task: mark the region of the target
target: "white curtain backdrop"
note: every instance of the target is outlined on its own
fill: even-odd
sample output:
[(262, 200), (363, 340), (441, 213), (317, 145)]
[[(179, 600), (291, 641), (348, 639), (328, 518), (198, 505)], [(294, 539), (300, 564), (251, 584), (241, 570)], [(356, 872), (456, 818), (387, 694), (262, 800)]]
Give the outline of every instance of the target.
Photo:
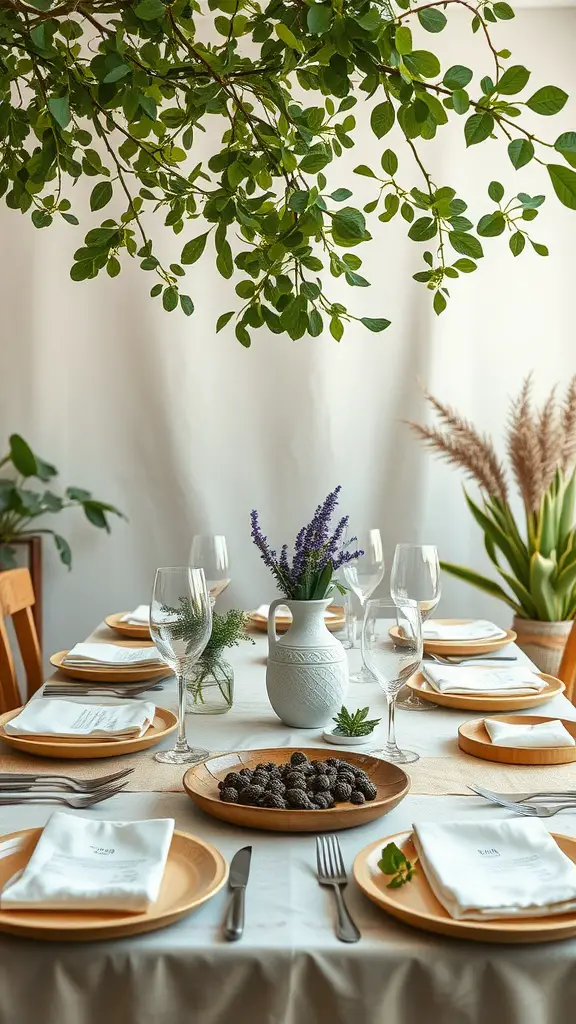
[[(38, 232), (22, 215), (0, 207), (0, 297), (3, 330), (0, 351), (0, 440), (16, 430), (61, 471), (61, 483), (82, 486), (125, 510), (130, 522), (114, 522), (111, 537), (88, 526), (79, 510), (65, 513), (50, 522), (69, 539), (75, 557), (69, 574), (47, 543), (45, 551), (45, 650), (47, 654), (83, 638), (103, 615), (147, 601), (156, 565), (185, 563), (194, 532), (225, 532), (230, 546), (232, 583), (222, 604), (249, 607), (274, 596), (273, 586), (249, 540), (249, 510), (256, 505), (271, 539), (288, 540), (335, 483), (343, 484), (342, 507), (357, 528), (380, 526), (389, 562), (397, 541), (437, 543), (442, 558), (489, 570), (479, 531), (465, 508), (459, 474), (425, 454), (402, 420), (427, 416), (418, 381), (494, 435), (499, 447), (510, 396), (516, 394), (527, 371), (534, 370), (538, 396), (576, 372), (573, 316), (576, 215), (558, 204), (544, 169), (534, 163), (516, 173), (508, 160), (504, 145), (489, 142), (465, 151), (462, 118), (421, 147), (438, 183), (453, 185), (469, 202), (473, 221), (492, 208), (485, 187), (495, 177), (511, 189), (550, 195), (531, 233), (552, 250), (547, 260), (530, 251), (513, 260), (504, 237), (485, 240), (486, 266), (454, 283), (449, 309), (438, 319), (432, 311), (427, 291), (410, 278), (422, 266), (418, 246), (407, 239), (404, 221), (373, 225), (374, 240), (360, 252), (372, 289), (350, 289), (331, 278), (328, 290), (360, 315), (387, 316), (394, 324), (382, 335), (352, 325), (339, 345), (328, 336), (299, 342), (257, 331), (250, 351), (240, 347), (229, 328), (215, 336), (216, 315), (234, 306), (233, 284), (217, 276), (209, 252), (191, 270), (188, 289), (198, 310), (192, 318), (164, 313), (148, 295), (152, 276), (126, 265), (120, 277), (76, 284), (68, 278), (72, 254), (82, 243), (82, 232), (62, 223)], [(494, 39), (532, 70), (533, 89), (553, 82), (572, 94), (564, 111), (554, 118), (533, 118), (537, 131), (553, 141), (563, 131), (576, 128), (575, 9), (521, 9), (515, 21), (494, 25)], [(375, 194), (369, 180), (351, 174), (360, 161), (377, 164), (386, 145), (397, 149), (403, 182), (419, 186), (418, 170), (401, 140), (390, 135), (379, 144), (365, 126), (360, 143), (332, 169), (331, 186), (350, 185), (365, 203)], [(471, 37), (468, 17), (451, 16), (451, 29), (426, 41), (440, 52), (444, 67), (464, 62), (485, 74), (491, 69), (478, 35)], [(504, 625), (509, 610), (464, 585), (445, 578), (442, 609), (445, 614), (487, 614)], [(177, 237), (158, 223), (154, 230), (163, 252), (178, 257), (183, 242), (199, 232), (196, 224)], [(76, 207), (87, 206), (82, 183), (70, 195)]]

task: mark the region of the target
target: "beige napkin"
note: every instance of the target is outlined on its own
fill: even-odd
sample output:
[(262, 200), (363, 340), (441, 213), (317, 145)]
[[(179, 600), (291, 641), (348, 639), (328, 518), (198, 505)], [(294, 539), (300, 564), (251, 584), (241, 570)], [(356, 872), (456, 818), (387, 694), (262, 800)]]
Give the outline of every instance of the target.
[(458, 641), (463, 642), (474, 640), (491, 640), (506, 637), (506, 632), (488, 620), (474, 620), (469, 622), (449, 624), (440, 622), (436, 620), (430, 620), (422, 626), (424, 640)]
[(422, 673), (432, 689), (442, 694), (485, 694), (493, 696), (504, 695), (526, 695), (542, 691), (547, 685), (545, 681), (526, 667), (494, 668), (455, 666), (447, 666), (425, 662), (422, 666)]
[(521, 819), (454, 822), (429, 822), (414, 824), (413, 840), (420, 860), (420, 865), (436, 897), (452, 917), (459, 920), (481, 920), (514, 917), (550, 916), (567, 912), (576, 908), (576, 866), (558, 847), (540, 820), (525, 818)]
[(126, 613), (121, 617), (120, 621), (136, 625), (149, 625), (150, 605), (140, 605), (132, 612)]
[(63, 664), (67, 666), (99, 667), (104, 666), (116, 668), (131, 668), (160, 666), (164, 664), (156, 648), (152, 646), (144, 647), (130, 647), (112, 644), (87, 642), (76, 644), (63, 659)]
[(59, 699), (44, 698), (29, 702), (17, 716), (5, 723), (3, 727), (6, 734), (14, 736), (93, 740), (116, 740), (142, 737), (153, 723), (156, 709), (154, 703), (132, 699), (128, 702), (105, 706), (96, 704), (85, 704)]
[(557, 747), (574, 746), (576, 742), (570, 733), (559, 720), (551, 720), (534, 725), (528, 724), (512, 724), (490, 719), (484, 719), (484, 724), (493, 745), (520, 748)]
[(158, 897), (174, 829), (174, 819), (157, 819), (129, 822), (96, 820), (56, 811), (48, 821), (26, 867), (8, 880), (0, 894), (0, 907), (4, 910), (36, 909), (41, 910), (90, 910), (144, 912)]

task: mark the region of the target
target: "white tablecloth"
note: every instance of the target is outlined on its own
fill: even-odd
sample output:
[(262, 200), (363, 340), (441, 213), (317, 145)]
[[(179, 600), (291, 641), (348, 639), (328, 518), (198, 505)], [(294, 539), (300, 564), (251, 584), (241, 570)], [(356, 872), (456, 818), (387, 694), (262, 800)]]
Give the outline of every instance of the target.
[[(576, 997), (576, 940), (528, 947), (465, 943), (429, 935), (396, 922), (370, 903), (351, 881), (346, 898), (363, 937), (357, 945), (342, 945), (333, 934), (334, 910), (332, 893), (318, 886), (315, 875), (314, 837), (239, 830), (202, 815), (183, 794), (124, 793), (83, 814), (106, 818), (175, 817), (177, 828), (188, 830), (217, 845), (227, 858), (247, 842), (254, 846), (244, 935), (240, 943), (228, 944), (222, 938), (222, 925), (228, 894), (222, 892), (192, 916), (160, 932), (106, 943), (48, 944), (0, 936), (0, 1024), (220, 1024), (472, 1024), (564, 1024), (572, 1018)], [(188, 716), (190, 740), (218, 750), (273, 744), (298, 746), (320, 744), (319, 734), (289, 729), (275, 719), (264, 698), (264, 640), (234, 656), (238, 702), (228, 715), (216, 718)], [(339, 833), (348, 870), (357, 851), (374, 840), (409, 827), (415, 818), (439, 820), (508, 816), (506, 811), (489, 807), (477, 797), (409, 797), (387, 816), (370, 825)], [(398, 714), (399, 741), (426, 754), (449, 754), (459, 722), (471, 715), (445, 711)], [(1, 832), (44, 824), (52, 810), (43, 806), (2, 808)], [(384, 699), (377, 687), (350, 685), (348, 706), (369, 704), (373, 712), (384, 712)], [(576, 814), (564, 812), (552, 820), (554, 830), (576, 835)], [(547, 705), (545, 714), (576, 718), (576, 710), (562, 697)], [(166, 688), (159, 703), (173, 704), (172, 687)], [(353, 668), (359, 658), (352, 652)]]

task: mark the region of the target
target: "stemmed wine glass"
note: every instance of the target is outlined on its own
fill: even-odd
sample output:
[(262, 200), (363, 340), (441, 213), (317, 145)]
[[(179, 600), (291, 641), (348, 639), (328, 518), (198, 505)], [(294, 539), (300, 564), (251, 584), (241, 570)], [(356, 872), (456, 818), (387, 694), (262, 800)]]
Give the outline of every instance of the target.
[(203, 569), (188, 567), (164, 567), (156, 570), (150, 613), (150, 634), (162, 658), (178, 676), (178, 734), (175, 747), (169, 750), (156, 753), (155, 761), (179, 764), (201, 761), (210, 753), (203, 749), (190, 747), (187, 742), (185, 728), (185, 679), (202, 653), (210, 638), (212, 626), (212, 607)]
[[(408, 599), (416, 601), (419, 609), (422, 623), (424, 623), (437, 607), (441, 596), (441, 576), (437, 550), (435, 546), (407, 544), (397, 544), (392, 567), (390, 591), (394, 602)], [(408, 697), (397, 702), (398, 707), (408, 710), (422, 711), (435, 710), (435, 705), (420, 698), (411, 691)]]
[(225, 535), (194, 535), (192, 542), (190, 556), (190, 564), (204, 570), (208, 588), (214, 600), (224, 591), (231, 582), (229, 574), (229, 560)]
[[(368, 601), (363, 624), (362, 640), (363, 660), (386, 694), (388, 705), (388, 735), (383, 750), (369, 752), (374, 755), (398, 764), (410, 763), (420, 759), (417, 753), (397, 748), (395, 733), (395, 709), (397, 695), (401, 688), (420, 668), (423, 653), (422, 630), (420, 613), (416, 601), (377, 599)], [(396, 628), (391, 635), (392, 626)]]
[[(355, 545), (365, 553), (356, 560), (343, 564), (342, 571), (347, 585), (358, 598), (363, 609), (365, 609), (366, 603), (382, 580), (385, 572), (385, 567), (380, 530), (372, 528), (358, 534), (354, 534), (353, 540)], [(350, 678), (351, 682), (373, 683), (374, 679), (370, 672), (363, 666), (361, 670)], [(347, 542), (352, 544), (352, 538)]]

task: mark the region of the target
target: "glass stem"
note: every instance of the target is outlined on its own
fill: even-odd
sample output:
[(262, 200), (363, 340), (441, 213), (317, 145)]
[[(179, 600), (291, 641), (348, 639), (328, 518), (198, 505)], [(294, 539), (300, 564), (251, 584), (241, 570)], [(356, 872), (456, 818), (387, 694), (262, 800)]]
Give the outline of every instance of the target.
[(178, 682), (178, 734), (175, 749), (181, 751), (187, 750), (188, 746), (186, 738), (185, 708), (186, 696), (185, 680), (183, 674), (178, 674), (177, 680)]
[(395, 725), (395, 696), (390, 695), (388, 701), (388, 723), (387, 746), (391, 748), (396, 748)]

